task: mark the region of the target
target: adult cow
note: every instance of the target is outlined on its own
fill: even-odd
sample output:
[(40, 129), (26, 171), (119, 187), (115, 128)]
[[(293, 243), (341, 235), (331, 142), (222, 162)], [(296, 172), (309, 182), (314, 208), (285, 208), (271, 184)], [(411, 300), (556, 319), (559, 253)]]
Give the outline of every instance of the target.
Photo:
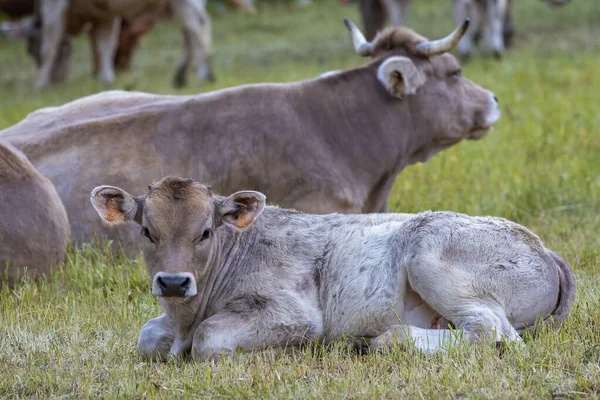
[(195, 96), (168, 96), (126, 92), (108, 92), (84, 98), (60, 107), (43, 109), (33, 113), (16, 125), (1, 132), (0, 137), (9, 140), (25, 152), (37, 168), (54, 182), (68, 212), (75, 241), (90, 241), (98, 234), (119, 241), (127, 248), (137, 248), (137, 241), (128, 228), (103, 227), (88, 205), (88, 190), (104, 182), (113, 182), (133, 192), (141, 192), (140, 180), (153, 181), (167, 174), (189, 175), (214, 183), (215, 189), (222, 192), (254, 187), (268, 194), (274, 203), (312, 213), (342, 212), (347, 213), (382, 212), (387, 209), (388, 196), (398, 173), (407, 165), (425, 161), (438, 152), (466, 139), (481, 139), (501, 115), (495, 96), (462, 76), (456, 59), (446, 52), (453, 48), (467, 28), (466, 22), (446, 38), (432, 42), (405, 28), (395, 28), (382, 33), (371, 43), (366, 41), (356, 26), (347, 20), (358, 54), (373, 57), (365, 66), (297, 83), (248, 85)]
[(91, 23), (93, 28), (94, 47), (99, 59), (99, 76), (108, 85), (114, 80), (114, 57), (117, 46), (121, 18), (139, 21), (145, 18), (152, 20), (156, 19), (156, 11), (168, 3), (183, 29), (184, 46), (182, 59), (175, 76), (175, 84), (185, 85), (187, 72), (194, 63), (196, 67), (196, 73), (200, 79), (214, 79), (210, 65), (211, 41), (211, 20), (205, 8), (205, 0), (132, 0), (124, 2), (117, 0), (40, 0), (41, 32), (41, 64), (37, 83), (37, 87), (45, 87), (51, 82), (52, 70), (65, 36), (79, 33), (87, 23)]
[(4, 141), (0, 141), (0, 287), (4, 284), (11, 286), (27, 273), (31, 276), (46, 275), (52, 266), (63, 262), (69, 238), (69, 225), (65, 209), (51, 182), (37, 171), (23, 153)]
[[(500, 56), (504, 51), (505, 45), (509, 46), (514, 35), (514, 27), (512, 21), (512, 0), (453, 0), (455, 18), (458, 23), (469, 17), (472, 22), (472, 28), (466, 34), (459, 45), (459, 53), (462, 58), (469, 58), (473, 44), (482, 38), (484, 53)], [(360, 11), (368, 40), (385, 26), (386, 21), (395, 26), (403, 25), (406, 19), (411, 0), (360, 0)], [(570, 2), (570, 0), (545, 0), (549, 5), (560, 6)]]
[[(272, 346), (295, 345), (322, 335), (326, 343), (346, 336), (382, 349), (411, 338), (422, 351), (432, 352), (452, 341), (449, 322), (470, 341), (499, 340), (520, 341), (519, 332), (535, 325), (538, 320), (561, 322), (568, 314), (575, 298), (575, 278), (569, 265), (545, 247), (539, 238), (524, 227), (501, 218), (468, 216), (449, 212), (428, 212), (415, 214), (340, 215), (312, 215), (265, 205), (265, 195), (254, 191), (241, 191), (226, 197), (213, 195), (210, 188), (191, 180), (166, 178), (149, 188), (147, 195), (136, 197), (114, 186), (102, 186), (92, 190), (91, 201), (101, 217), (109, 224), (132, 220), (142, 227), (144, 256), (152, 282), (152, 294), (160, 297), (164, 315), (146, 322), (137, 341), (140, 354), (153, 358), (190, 353), (200, 360), (231, 354), (240, 348), (250, 350)], [(439, 326), (447, 329), (429, 329)]]

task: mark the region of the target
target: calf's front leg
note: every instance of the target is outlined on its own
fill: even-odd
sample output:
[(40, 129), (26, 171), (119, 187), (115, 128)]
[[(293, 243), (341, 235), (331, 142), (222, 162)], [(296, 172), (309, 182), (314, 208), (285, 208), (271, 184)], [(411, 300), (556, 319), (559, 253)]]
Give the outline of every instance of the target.
[(142, 357), (155, 360), (166, 357), (169, 353), (174, 340), (174, 335), (172, 330), (169, 326), (169, 318), (164, 314), (161, 316), (150, 320), (143, 326), (139, 336), (137, 347), (139, 352)]
[(215, 360), (225, 355), (231, 355), (238, 349), (249, 351), (258, 350), (270, 347), (276, 347), (295, 346), (313, 339), (320, 334), (321, 328), (305, 321), (289, 324), (280, 324), (270, 319), (266, 314), (277, 315), (277, 313), (267, 313), (263, 316), (255, 317), (229, 312), (222, 312), (214, 315), (201, 323), (195, 332), (192, 344), (192, 358), (202, 361), (211, 359)]

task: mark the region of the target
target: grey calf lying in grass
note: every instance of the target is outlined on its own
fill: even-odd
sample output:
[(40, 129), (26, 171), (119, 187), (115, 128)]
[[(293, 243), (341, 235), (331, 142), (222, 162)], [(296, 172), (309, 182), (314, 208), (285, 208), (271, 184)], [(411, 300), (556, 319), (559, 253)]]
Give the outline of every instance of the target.
[(471, 342), (489, 339), (520, 341), (519, 332), (534, 325), (537, 320), (560, 322), (568, 315), (576, 296), (573, 271), (559, 256), (544, 247), (539, 238), (522, 226), (500, 218), (467, 216), (450, 212), (426, 212), (418, 214), (312, 215), (265, 205), (265, 195), (252, 191), (237, 192), (226, 198), (212, 194), (210, 188), (194, 181), (168, 177), (151, 187), (145, 196), (135, 197), (116, 187), (102, 186), (93, 190), (91, 200), (98, 213), (108, 224), (133, 220), (142, 226), (144, 257), (152, 279), (152, 293), (159, 296), (165, 314), (147, 322), (141, 332), (137, 347), (144, 356), (191, 354), (196, 359), (203, 360), (233, 353), (237, 348), (250, 349), (298, 344), (322, 335), (326, 343), (345, 336), (367, 340), (372, 348), (384, 348), (411, 338), (422, 351), (432, 352), (453, 341), (450, 329), (432, 329), (451, 322)]

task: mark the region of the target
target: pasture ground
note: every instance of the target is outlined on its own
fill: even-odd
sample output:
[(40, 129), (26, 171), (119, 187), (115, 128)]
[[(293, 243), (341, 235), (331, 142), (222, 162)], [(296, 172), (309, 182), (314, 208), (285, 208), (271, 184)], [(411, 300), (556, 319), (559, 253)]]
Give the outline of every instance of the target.
[[(268, 353), (238, 355), (215, 364), (178, 361), (163, 363), (143, 362), (134, 347), (142, 324), (161, 313), (157, 301), (150, 296), (149, 281), (141, 258), (131, 262), (99, 245), (69, 252), (68, 261), (38, 285), (28, 282), (13, 291), (0, 291), (0, 398), (23, 397), (46, 398), (62, 397), (157, 398), (185, 397), (360, 398), (600, 398), (600, 41), (600, 2), (593, 0), (579, 0), (562, 9), (551, 9), (538, 0), (516, 1), (517, 46), (501, 62), (478, 58), (464, 66), (464, 74), (497, 94), (504, 114), (496, 128), (482, 141), (461, 144), (434, 157), (426, 164), (411, 166), (399, 176), (390, 203), (391, 211), (450, 210), (472, 214), (505, 216), (527, 226), (573, 265), (578, 279), (579, 297), (571, 316), (559, 331), (545, 331), (535, 338), (526, 337), (527, 348), (499, 351), (490, 347), (464, 347), (426, 358), (410, 348), (399, 347), (387, 354), (360, 356), (349, 354), (340, 346), (317, 346), (282, 357)], [(303, 8), (291, 5), (262, 5), (257, 17), (228, 12), (214, 17), (215, 66), (219, 82), (201, 87), (192, 79), (190, 89), (176, 93), (193, 93), (252, 82), (298, 80), (312, 77), (322, 72), (360, 65), (364, 61), (354, 53), (342, 20), (346, 15), (359, 22), (356, 8), (329, 1)], [(103, 89), (102, 85), (90, 78), (88, 41), (77, 39), (68, 84), (39, 93), (33, 90), (36, 73), (21, 43), (0, 39), (0, 129), (12, 125), (37, 108), (59, 104)], [(179, 58), (180, 32), (172, 23), (160, 23), (146, 39), (134, 62), (134, 71), (120, 77), (113, 87), (171, 94), (170, 79)], [(408, 25), (430, 37), (442, 36), (453, 27), (449, 0), (415, 1)]]

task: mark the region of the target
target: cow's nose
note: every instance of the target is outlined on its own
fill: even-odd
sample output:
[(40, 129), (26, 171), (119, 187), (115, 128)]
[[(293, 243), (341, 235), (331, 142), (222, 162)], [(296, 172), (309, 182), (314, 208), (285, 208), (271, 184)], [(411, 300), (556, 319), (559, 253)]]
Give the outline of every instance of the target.
[(494, 95), (493, 97), (495, 102), (498, 104), (499, 104), (498, 98)]
[(167, 297), (184, 297), (190, 288), (191, 280), (189, 276), (178, 274), (165, 274), (157, 277), (156, 282), (160, 290), (162, 296)]

